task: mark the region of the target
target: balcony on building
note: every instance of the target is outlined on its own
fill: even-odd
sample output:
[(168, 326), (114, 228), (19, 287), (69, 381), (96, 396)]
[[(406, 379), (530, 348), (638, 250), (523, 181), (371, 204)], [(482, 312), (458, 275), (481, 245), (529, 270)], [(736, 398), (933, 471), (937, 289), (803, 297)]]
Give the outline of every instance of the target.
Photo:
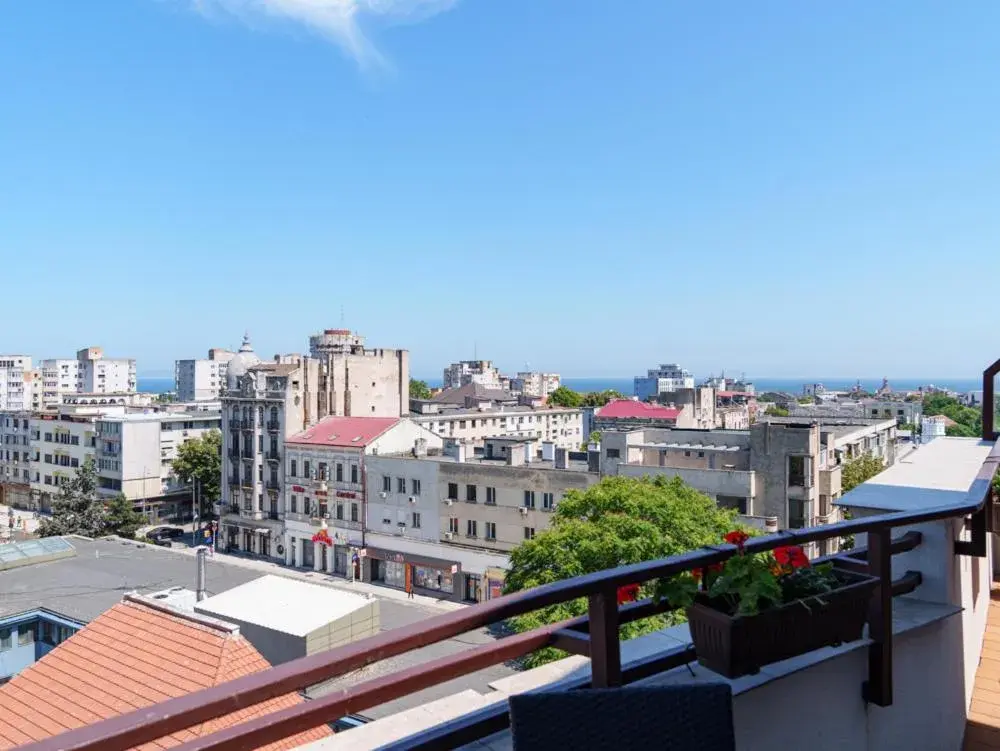
[[(420, 705), (381, 715), (375, 721), (299, 748), (311, 751), (379, 749), (466, 749), (480, 751), (513, 749), (508, 702), (512, 695), (605, 688), (675, 686), (680, 690), (709, 682), (728, 687), (731, 711), (701, 721), (731, 723), (739, 751), (782, 749), (838, 750), (842, 749), (956, 751), (1000, 748), (1000, 589), (996, 589), (1000, 508), (993, 486), (1000, 466), (1000, 435), (995, 431), (993, 377), (1000, 372), (1000, 360), (984, 373), (983, 438), (937, 438), (916, 448), (903, 460), (833, 502), (829, 514), (850, 513), (847, 520), (753, 537), (746, 546), (753, 553), (791, 544), (808, 545), (853, 536), (855, 546), (826, 557), (839, 568), (875, 578), (865, 606), (862, 638), (760, 666), (759, 670), (730, 680), (700, 664), (688, 623), (621, 641), (618, 626), (671, 609), (667, 599), (619, 603), (619, 588), (719, 563), (738, 554), (734, 545), (720, 544), (666, 558), (599, 572), (499, 597), (284, 664), (278, 668), (74, 730), (31, 747), (35, 751), (69, 748), (92, 751), (130, 748), (335, 676), (353, 675), (351, 687), (200, 737), (198, 748), (252, 748), (277, 742), (350, 713), (366, 713), (419, 692)], [(587, 615), (482, 643), (402, 669), (389, 662), (386, 671), (368, 674), (367, 667), (544, 607), (587, 597)], [(489, 690), (447, 689), (457, 679), (553, 645), (568, 654), (563, 659), (488, 682)], [(599, 722), (629, 723), (627, 712)], [(557, 726), (568, 719), (553, 715), (549, 721)], [(659, 747), (655, 737), (645, 747)]]

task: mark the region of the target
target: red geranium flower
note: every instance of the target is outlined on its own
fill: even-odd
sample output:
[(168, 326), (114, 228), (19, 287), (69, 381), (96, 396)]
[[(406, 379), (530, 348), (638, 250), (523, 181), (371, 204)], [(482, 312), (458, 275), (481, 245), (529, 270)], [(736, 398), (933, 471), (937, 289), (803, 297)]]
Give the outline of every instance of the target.
[(783, 566), (790, 566), (794, 569), (809, 566), (809, 561), (803, 550), (800, 546), (785, 546), (774, 549), (774, 556), (777, 563)]
[(740, 530), (735, 530), (728, 533), (724, 536), (724, 540), (728, 543), (738, 546), (740, 552), (742, 553), (745, 542), (749, 539), (749, 535), (745, 532)]
[(640, 588), (640, 584), (629, 584), (618, 588), (617, 593), (617, 603), (620, 605), (637, 600)]

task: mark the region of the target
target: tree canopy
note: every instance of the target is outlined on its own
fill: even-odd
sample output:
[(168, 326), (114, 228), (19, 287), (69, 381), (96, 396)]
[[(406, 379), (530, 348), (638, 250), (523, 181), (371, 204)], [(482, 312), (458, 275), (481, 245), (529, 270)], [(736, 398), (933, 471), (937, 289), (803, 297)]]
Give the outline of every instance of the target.
[[(550, 528), (525, 541), (511, 553), (511, 564), (505, 581), (505, 591), (509, 593), (596, 571), (677, 554), (705, 545), (720, 543), (724, 534), (735, 527), (735, 511), (718, 508), (712, 499), (686, 485), (678, 478), (644, 478), (609, 477), (583, 491), (570, 491), (557, 505)], [(587, 610), (586, 598), (581, 598), (513, 618), (509, 624), (515, 631), (521, 632), (584, 614)], [(623, 625), (621, 631), (623, 638), (632, 638), (684, 620), (680, 611)], [(565, 656), (559, 650), (548, 648), (532, 654), (524, 661), (529, 668)], [(654, 583), (648, 583), (640, 596), (647, 596), (653, 591)]]
[(430, 399), (432, 395), (428, 384), (424, 381), (411, 378), (409, 382), (409, 396), (413, 399)]
[(198, 437), (186, 441), (177, 448), (177, 456), (172, 463), (173, 472), (186, 483), (198, 483), (198, 496), (200, 500), (200, 515), (204, 517), (210, 512), (214, 503), (219, 499), (222, 469), (222, 437), (219, 431), (211, 430)]
[(981, 435), (982, 429), (982, 415), (979, 409), (963, 406), (954, 398), (941, 393), (930, 393), (923, 400), (923, 412), (925, 416), (943, 415), (957, 423), (946, 427), (946, 436), (975, 437)]
[(93, 458), (88, 458), (70, 481), (60, 486), (59, 492), (52, 502), (52, 517), (41, 522), (38, 532), (41, 537), (74, 534), (90, 537), (97, 537), (116, 534), (131, 539), (143, 522), (142, 514), (135, 512), (131, 502), (120, 493), (112, 499), (102, 498), (98, 492), (98, 480)]
[(886, 469), (883, 460), (877, 457), (866, 454), (846, 462), (842, 469), (841, 481), (842, 493), (846, 493)]
[(790, 413), (788, 409), (779, 406), (775, 404), (773, 404), (767, 408), (765, 412), (766, 415), (782, 417), (787, 417)]
[(565, 386), (560, 386), (548, 395), (548, 404), (568, 408), (591, 407), (600, 407), (615, 399), (624, 398), (621, 393), (612, 389), (582, 393), (572, 390)]

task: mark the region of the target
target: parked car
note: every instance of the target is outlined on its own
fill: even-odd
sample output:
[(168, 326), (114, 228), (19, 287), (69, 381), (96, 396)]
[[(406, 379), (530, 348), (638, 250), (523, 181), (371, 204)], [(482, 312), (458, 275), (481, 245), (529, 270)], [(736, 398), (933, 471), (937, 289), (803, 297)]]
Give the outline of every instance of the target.
[(181, 527), (158, 527), (147, 532), (146, 537), (155, 544), (165, 546), (169, 546), (173, 540), (180, 539), (186, 533)]

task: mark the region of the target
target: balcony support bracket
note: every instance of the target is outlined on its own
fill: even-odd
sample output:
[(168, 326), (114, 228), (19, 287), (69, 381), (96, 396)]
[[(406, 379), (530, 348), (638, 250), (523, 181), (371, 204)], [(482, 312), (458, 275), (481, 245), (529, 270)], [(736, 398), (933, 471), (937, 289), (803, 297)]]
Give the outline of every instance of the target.
[(868, 536), (868, 564), (872, 575), (878, 577), (879, 584), (869, 603), (869, 636), (873, 643), (869, 647), (869, 679), (862, 684), (862, 695), (865, 701), (883, 707), (891, 705), (893, 697), (892, 610), (893, 587), (891, 566), (892, 550), (891, 529), (886, 528), (870, 532)]

